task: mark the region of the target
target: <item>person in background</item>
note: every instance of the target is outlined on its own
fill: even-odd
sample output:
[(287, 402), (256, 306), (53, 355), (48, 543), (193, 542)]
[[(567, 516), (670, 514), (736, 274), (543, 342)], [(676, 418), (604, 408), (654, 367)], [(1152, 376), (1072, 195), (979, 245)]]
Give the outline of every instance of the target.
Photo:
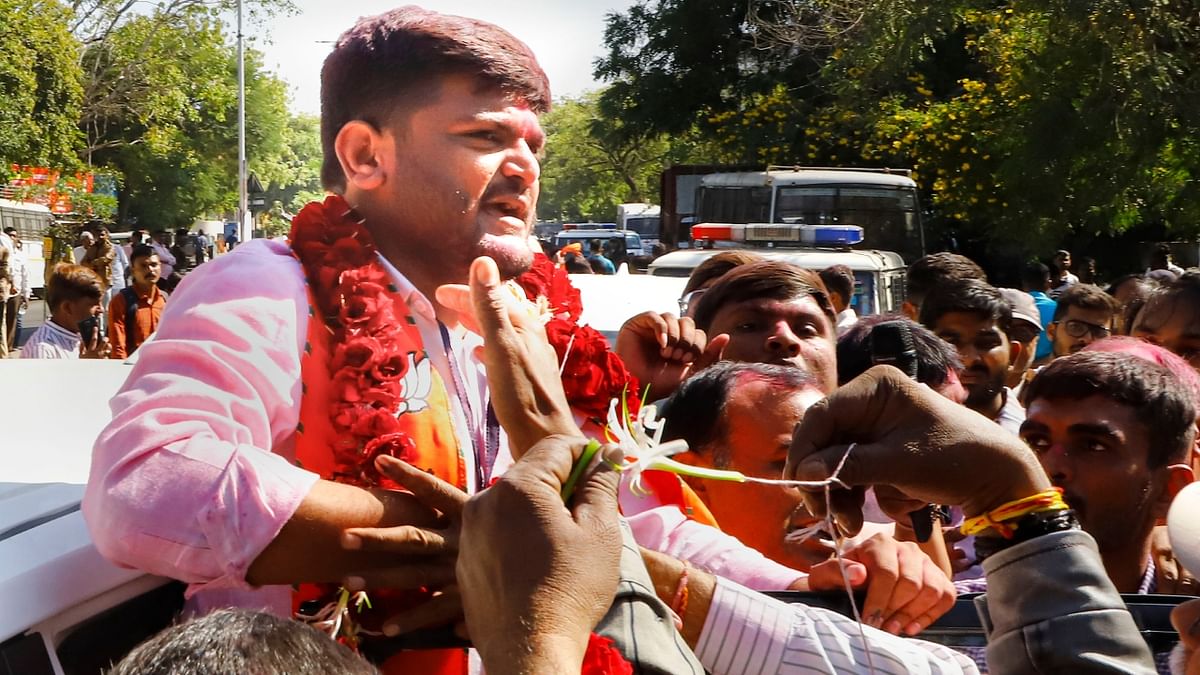
[(1094, 286), (1087, 284), (1077, 284), (1069, 288), (1059, 296), (1053, 322), (1046, 328), (1053, 345), (1053, 357), (1058, 358), (1078, 352), (1094, 342), (1109, 337), (1113, 333), (1117, 303), (1111, 296)]
[(1050, 269), (1042, 263), (1037, 261), (1031, 261), (1022, 269), (1022, 289), (1032, 297), (1037, 307), (1042, 328), (1034, 355), (1034, 362), (1040, 362), (1046, 360), (1052, 355), (1052, 343), (1045, 329), (1053, 320), (1057, 302), (1049, 296), (1051, 285)]
[(569, 274), (595, 274), (593, 268), (581, 254), (573, 251), (569, 251), (564, 254), (564, 267)]
[(16, 348), (18, 339), (23, 327), (23, 316), (27, 309), (32, 296), (32, 289), (27, 259), (22, 242), (15, 228), (9, 227), (4, 230), (13, 246), (9, 257), (9, 269), (12, 280), (12, 289), (3, 312), (4, 328), (7, 339), (7, 351), (11, 353)]
[(932, 291), (921, 308), (921, 323), (955, 348), (963, 365), (961, 380), (967, 391), (965, 406), (995, 421), (1003, 428), (1016, 435), (1024, 418), (1024, 413), (1016, 397), (1005, 385), (1011, 363), (1019, 358), (1024, 345), (1009, 338), (1012, 321), (1012, 308), (999, 291), (981, 280), (968, 279), (940, 286)]
[(1088, 256), (1081, 258), (1081, 263), (1078, 269), (1078, 276), (1081, 283), (1097, 285), (1097, 264), (1095, 258)]
[(1051, 482), (1062, 490), (1065, 501), (1076, 512), (1083, 530), (1095, 537), (1106, 571), (1118, 591), (1125, 593), (1154, 593), (1157, 586), (1155, 568), (1151, 554), (1151, 535), (1157, 521), (1164, 518), (1172, 497), (1195, 479), (1190, 460), (1196, 447), (1196, 409), (1193, 392), (1167, 368), (1129, 354), (1106, 351), (1102, 349), (1067, 355), (1044, 368), (1028, 386), (1026, 418), (1020, 429), (1021, 438), (1033, 449)]
[(46, 306), (51, 316), (30, 336), (21, 349), (21, 358), (73, 359), (78, 358), (105, 358), (110, 349), (99, 327), (99, 317), (102, 312), (101, 302), (104, 292), (103, 282), (95, 272), (82, 265), (60, 264), (53, 270), (46, 287)]
[(1187, 361), (1194, 368), (1200, 371), (1200, 272), (1193, 271), (1184, 274), (1174, 281), (1152, 291), (1145, 303), (1130, 321), (1131, 335), (1164, 347)]
[(202, 262), (199, 248), (193, 236), (184, 228), (180, 228), (176, 231), (171, 251), (176, 259), (175, 271), (181, 279), (194, 269)]
[(1010, 330), (1011, 339), (1024, 345), (1019, 355), (1011, 360), (1005, 385), (1020, 399), (1021, 391), (1033, 372), (1032, 368), (1036, 346), (1040, 343), (1042, 330), (1040, 313), (1031, 294), (1015, 289), (1001, 288), (999, 290), (1012, 307), (1013, 321)]
[(1131, 311), (1135, 313), (1141, 307), (1150, 291), (1152, 284), (1145, 279), (1144, 275), (1138, 274), (1127, 274), (1119, 278), (1107, 287), (1106, 292), (1113, 297), (1117, 304), (1117, 309), (1114, 321), (1114, 332), (1120, 335), (1128, 335), (1131, 326), (1127, 316)]
[(198, 229), (195, 235), (195, 241), (197, 246), (198, 262), (202, 263), (213, 258), (212, 242), (206, 233), (203, 229)]
[(837, 386), (835, 347), (834, 312), (825, 287), (816, 273), (785, 262), (761, 261), (740, 266), (725, 274), (701, 296), (694, 314), (695, 326), (707, 336), (706, 352), (711, 359), (788, 365), (810, 373), (821, 391), (827, 393)]
[(171, 235), (167, 230), (159, 228), (153, 232), (150, 244), (160, 259), (160, 278), (158, 282), (160, 289), (168, 292), (172, 291), (179, 278), (175, 271), (176, 259), (171, 250)]
[(1066, 250), (1058, 250), (1053, 259), (1051, 266), (1053, 272), (1052, 279), (1053, 288), (1049, 293), (1050, 297), (1055, 299), (1070, 286), (1079, 283), (1079, 278), (1071, 272), (1072, 266), (1072, 260), (1070, 252)]
[(611, 275), (615, 274), (616, 269), (611, 260), (604, 255), (603, 246), (599, 239), (594, 239), (589, 241), (589, 253), (587, 260), (594, 274)]
[(839, 264), (826, 268), (818, 273), (830, 295), (830, 300), (836, 313), (836, 334), (841, 335), (858, 321), (858, 317), (852, 305), (855, 287), (854, 273), (848, 266)]
[(5, 232), (0, 232), (0, 359), (8, 356), (8, 304), (7, 300), (11, 294), (14, 288), (12, 269), (15, 246), (12, 239)]
[(78, 244), (73, 250), (73, 259), (76, 264), (82, 264), (84, 258), (90, 249), (96, 242), (94, 233), (85, 229), (80, 234), (78, 240)]
[(987, 276), (981, 267), (970, 259), (959, 254), (942, 252), (925, 256), (909, 266), (905, 280), (906, 284), (906, 298), (902, 306), (902, 313), (914, 321), (919, 321), (920, 312), (923, 301), (934, 288), (951, 281), (963, 279), (975, 279), (987, 282)]
[(161, 265), (152, 246), (140, 245), (133, 250), (132, 283), (115, 296), (109, 306), (108, 315), (109, 329), (108, 336), (112, 346), (110, 358), (125, 359), (131, 354), (155, 332), (166, 304), (167, 295), (157, 287)]
[(1166, 243), (1159, 243), (1153, 248), (1151, 259), (1151, 263), (1147, 273), (1159, 270), (1166, 270), (1178, 277), (1184, 274), (1185, 270), (1174, 263), (1172, 251), (1170, 245)]
[(114, 296), (127, 286), (127, 280), (130, 274), (130, 263), (129, 256), (122, 246), (113, 244), (109, 230), (102, 224), (96, 224), (97, 238), (102, 242), (107, 241), (112, 250), (113, 258), (107, 280), (110, 284), (101, 305), (107, 309)]

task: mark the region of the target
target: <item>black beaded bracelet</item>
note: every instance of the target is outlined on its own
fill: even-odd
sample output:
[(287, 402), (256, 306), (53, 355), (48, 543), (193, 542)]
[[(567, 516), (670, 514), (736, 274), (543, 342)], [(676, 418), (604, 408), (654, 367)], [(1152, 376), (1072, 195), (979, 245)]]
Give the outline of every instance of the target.
[(1030, 513), (1015, 521), (1015, 528), (1011, 539), (993, 535), (980, 535), (975, 538), (975, 552), (979, 563), (998, 552), (1020, 543), (1051, 533), (1079, 529), (1079, 524), (1074, 511), (1068, 508)]

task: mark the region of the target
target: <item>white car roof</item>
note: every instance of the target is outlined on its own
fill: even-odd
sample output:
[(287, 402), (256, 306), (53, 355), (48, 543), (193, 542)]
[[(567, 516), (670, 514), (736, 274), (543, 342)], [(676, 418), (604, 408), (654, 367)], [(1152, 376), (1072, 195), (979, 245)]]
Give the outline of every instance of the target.
[[(850, 250), (795, 248), (739, 248), (758, 254), (769, 260), (782, 260), (813, 271), (819, 271), (833, 265), (842, 264), (855, 271), (872, 272), (906, 268), (903, 258), (896, 252), (875, 250)], [(689, 276), (692, 270), (705, 260), (724, 251), (735, 250), (728, 248), (682, 249), (670, 252), (654, 260), (649, 266), (650, 274), (657, 276)]]
[(93, 441), (111, 418), (108, 402), (128, 376), (131, 366), (117, 361), (5, 359), (0, 360), (0, 381), (12, 395), (5, 397), (4, 453), (0, 473), (0, 594), (9, 610), (0, 612), (0, 642), (30, 627), (145, 573), (118, 568), (102, 558), (93, 546), (79, 508), (88, 477)]
[(635, 315), (647, 311), (679, 313), (678, 301), (686, 282), (686, 278), (658, 277), (641, 274), (620, 273), (615, 275), (572, 274), (569, 279), (581, 291), (583, 311), (580, 323), (586, 324), (606, 335), (613, 342), (618, 331), (625, 321)]

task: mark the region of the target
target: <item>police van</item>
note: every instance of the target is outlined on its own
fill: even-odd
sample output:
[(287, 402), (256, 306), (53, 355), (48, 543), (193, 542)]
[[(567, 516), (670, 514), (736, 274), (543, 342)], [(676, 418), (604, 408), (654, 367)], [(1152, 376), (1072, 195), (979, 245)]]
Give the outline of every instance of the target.
[(588, 254), (591, 240), (599, 240), (605, 245), (606, 254), (616, 267), (625, 262), (634, 263), (633, 258), (640, 257), (643, 251), (643, 243), (639, 234), (635, 231), (618, 229), (617, 223), (586, 223), (582, 224), (567, 224), (554, 236), (554, 245), (557, 250), (570, 244), (579, 243), (584, 257)]
[(842, 225), (755, 224), (703, 223), (692, 227), (692, 238), (696, 244), (695, 248), (677, 250), (655, 259), (648, 268), (652, 276), (686, 277), (705, 260), (719, 253), (733, 249), (749, 250), (767, 259), (784, 261), (815, 272), (837, 264), (845, 265), (853, 271), (855, 278), (855, 293), (851, 305), (859, 316), (900, 311), (905, 295), (904, 281), (907, 267), (902, 256), (894, 251), (849, 248), (863, 243), (862, 227)]

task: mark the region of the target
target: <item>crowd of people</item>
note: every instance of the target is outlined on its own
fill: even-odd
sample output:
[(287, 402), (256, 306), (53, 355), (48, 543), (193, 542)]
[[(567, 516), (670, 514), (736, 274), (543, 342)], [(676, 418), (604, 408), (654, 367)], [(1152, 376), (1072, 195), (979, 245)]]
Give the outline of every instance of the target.
[[(1022, 290), (994, 288), (979, 264), (957, 254), (935, 253), (912, 263), (902, 315), (857, 317), (853, 272), (840, 266), (816, 272), (737, 250), (714, 255), (693, 271), (676, 314), (647, 312), (626, 321), (611, 351), (583, 326), (564, 269), (535, 253), (529, 237), (537, 199), (548, 81), (527, 46), (492, 24), (406, 7), (361, 20), (338, 40), (322, 71), (323, 182), (332, 195), (298, 213), (287, 240), (255, 240), (191, 272), (167, 300), (159, 284), (169, 267), (160, 238), (128, 251), (131, 291), (110, 293), (109, 348), (140, 351), (130, 376), (110, 405), (114, 416), (96, 441), (83, 510), (96, 547), (114, 562), (187, 582), (189, 620), (140, 645), (114, 672), (373, 672), (488, 673), (1155, 672), (1170, 655), (1152, 654), (1118, 593), (1197, 593), (1195, 581), (1177, 561), (1200, 546), (1164, 528), (1168, 508), (1194, 478), (1200, 405), (1200, 274), (1159, 267), (1101, 290), (1090, 267), (1073, 274), (1069, 253), (1024, 270)], [(117, 258), (98, 230), (77, 264), (57, 269), (47, 292), (52, 328), (73, 336), (42, 336), (45, 349), (92, 355), (100, 343), (78, 336), (80, 324), (100, 313)], [(989, 646), (960, 652), (918, 638), (963, 592), (978, 592)], [(860, 619), (772, 598), (765, 591), (848, 589), (861, 589)], [(474, 649), (389, 650), (396, 635), (448, 625)], [(1199, 604), (1177, 608), (1176, 671), (1192, 672)], [(674, 459), (693, 468), (685, 478), (632, 461), (657, 444), (683, 447)], [(637, 443), (615, 411), (656, 431)], [(373, 657), (370, 665), (316, 628)], [(636, 412), (643, 395), (658, 417)]]
[[(202, 230), (192, 234), (182, 228), (173, 234), (165, 229), (131, 231), (128, 244), (116, 244), (108, 227), (99, 222), (85, 224), (71, 253), (71, 262), (56, 263), (50, 270), (45, 283), (45, 321), (20, 344), (20, 358), (99, 358), (126, 359), (155, 333), (168, 296), (186, 275), (214, 256), (219, 248)], [(24, 315), (32, 296), (28, 267), (16, 229), (10, 228), (0, 240), (0, 294), (10, 294), (6, 307), (0, 307), (1, 358), (16, 350)], [(10, 273), (4, 274), (5, 260)]]

